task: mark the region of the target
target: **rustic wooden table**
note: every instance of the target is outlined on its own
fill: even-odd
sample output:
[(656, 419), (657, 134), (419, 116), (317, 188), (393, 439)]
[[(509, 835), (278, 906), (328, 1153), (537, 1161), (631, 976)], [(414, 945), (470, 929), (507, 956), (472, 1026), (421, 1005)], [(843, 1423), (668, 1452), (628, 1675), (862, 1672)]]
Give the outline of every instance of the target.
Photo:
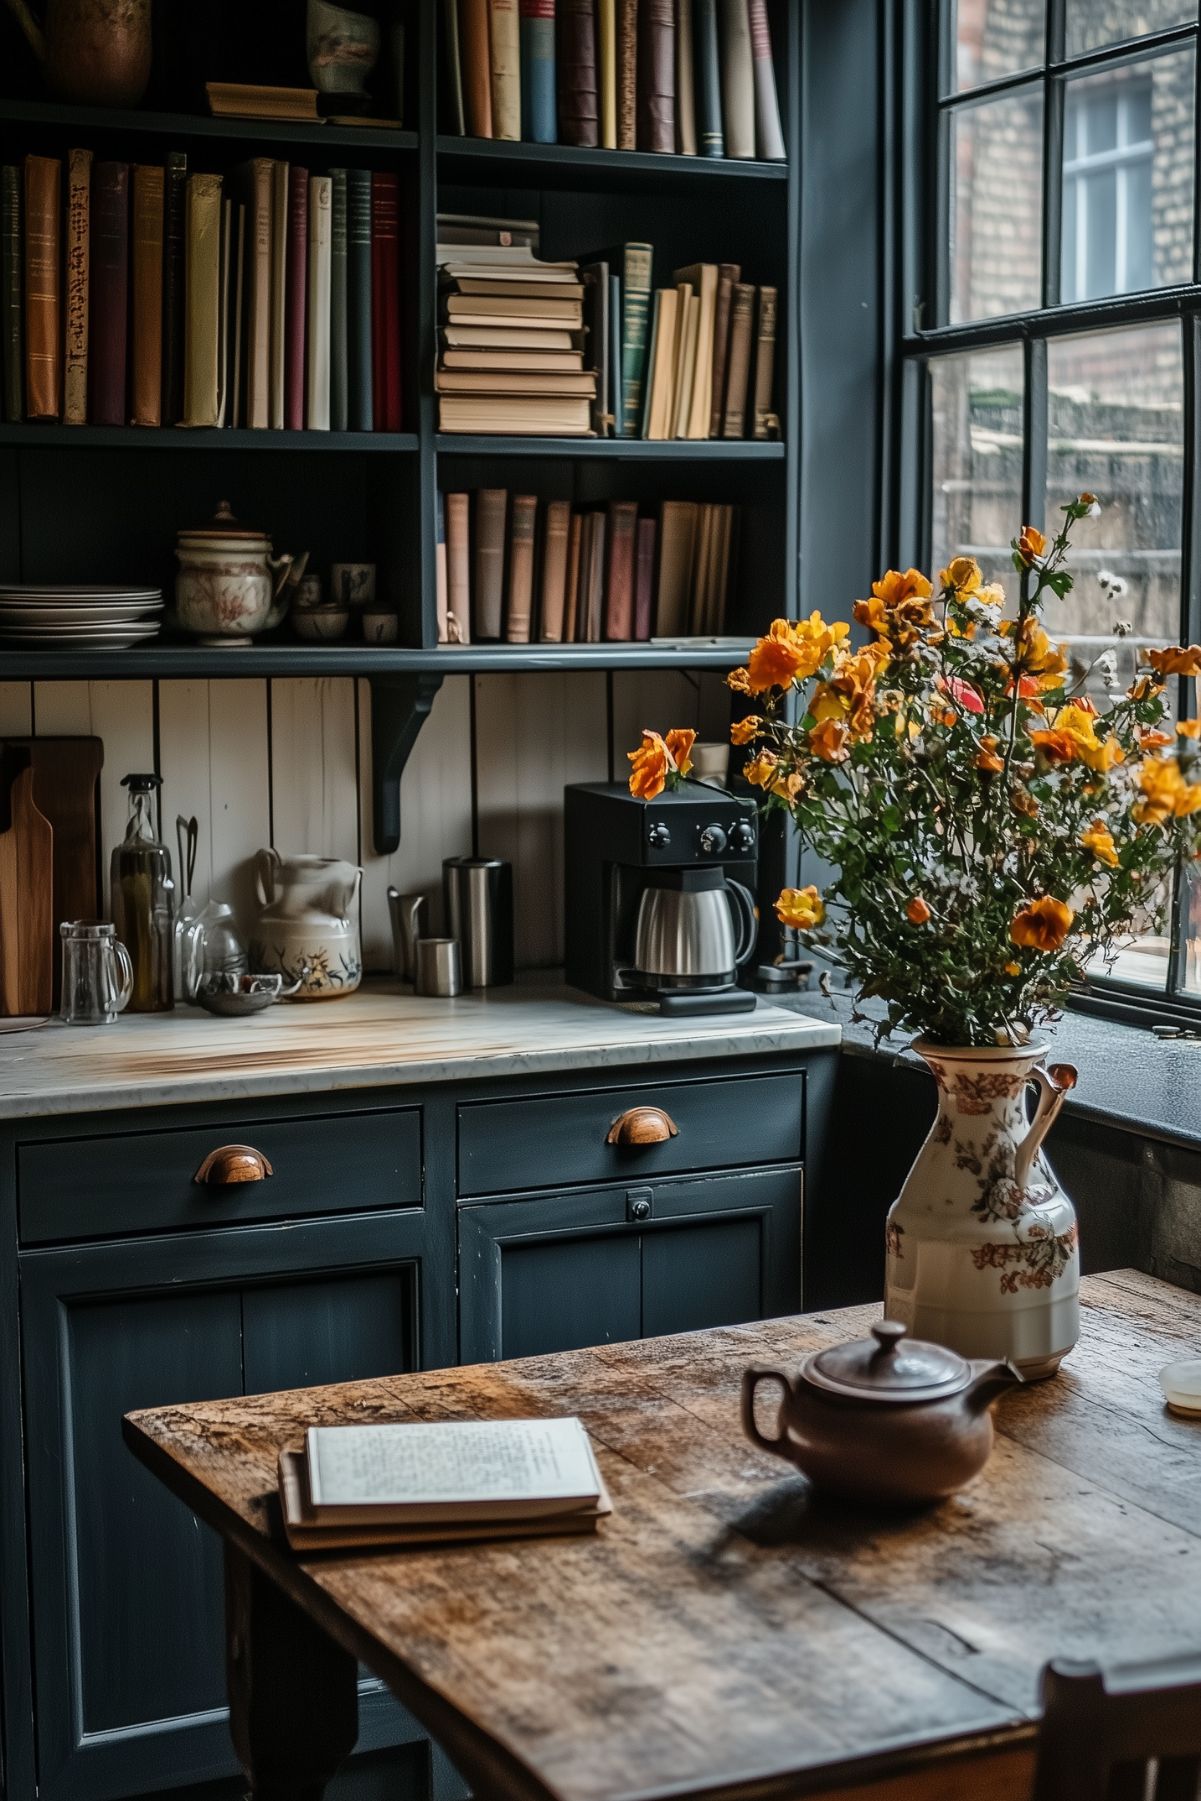
[[(1056, 1380), (1006, 1396), (995, 1411), (1000, 1437), (989, 1467), (970, 1489), (927, 1515), (901, 1519), (816, 1501), (804, 1482), (741, 1438), (737, 1400), (741, 1369), (752, 1361), (794, 1365), (808, 1349), (860, 1333), (879, 1309), (856, 1309), (548, 1357), (134, 1414), (125, 1424), (131, 1448), (226, 1541), (233, 1737), (260, 1801), (314, 1801), (355, 1738), (355, 1656), (379, 1673), (439, 1740), (479, 1795), (567, 1801), (835, 1795), (885, 1801), (1014, 1801), (1028, 1784), (1039, 1669), (1050, 1655), (1134, 1659), (1201, 1648), (1201, 1426), (1166, 1414), (1156, 1376), (1163, 1362), (1201, 1350), (1201, 1297), (1125, 1270), (1085, 1281), (1083, 1338)], [(314, 1422), (580, 1413), (596, 1444), (616, 1511), (597, 1536), (297, 1559), (282, 1544), (273, 1521), (276, 1456)]]

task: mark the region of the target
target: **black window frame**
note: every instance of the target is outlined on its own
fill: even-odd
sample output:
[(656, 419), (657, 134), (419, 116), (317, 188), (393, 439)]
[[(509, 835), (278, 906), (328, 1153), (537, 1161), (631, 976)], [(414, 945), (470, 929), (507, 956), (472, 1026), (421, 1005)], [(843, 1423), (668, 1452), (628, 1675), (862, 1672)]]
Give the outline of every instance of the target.
[[(1201, 467), (1196, 436), (1201, 422), (1201, 158), (1194, 178), (1192, 280), (1187, 283), (1060, 305), (1060, 186), (1066, 80), (1144, 62), (1174, 48), (1193, 48), (1195, 157), (1201, 148), (1201, 6), (1181, 25), (1072, 56), (1064, 55), (1067, 0), (1046, 0), (1043, 64), (960, 90), (955, 87), (955, 0), (900, 0), (895, 111), (895, 178), (889, 193), (897, 273), (891, 331), (894, 349), (892, 399), (882, 466), (890, 474), (883, 511), (901, 566), (930, 567), (937, 552), (932, 543), (932, 417), (929, 370), (937, 356), (1017, 346), (1024, 362), (1022, 520), (1045, 528), (1048, 424), (1047, 345), (1052, 339), (1129, 326), (1179, 321), (1182, 336), (1183, 440), (1180, 643), (1201, 642)], [(947, 324), (950, 226), (949, 131), (954, 112), (1038, 85), (1043, 99), (1042, 220), (1042, 305), (1033, 311)], [(1178, 1019), (1194, 1026), (1201, 1017), (1201, 996), (1184, 993), (1187, 946), (1183, 932), (1185, 881), (1179, 872), (1173, 886), (1170, 950), (1165, 990), (1154, 990), (1110, 976), (1095, 976), (1073, 999), (1073, 1004), (1126, 1019)], [(1188, 705), (1186, 683), (1180, 683), (1180, 705)]]

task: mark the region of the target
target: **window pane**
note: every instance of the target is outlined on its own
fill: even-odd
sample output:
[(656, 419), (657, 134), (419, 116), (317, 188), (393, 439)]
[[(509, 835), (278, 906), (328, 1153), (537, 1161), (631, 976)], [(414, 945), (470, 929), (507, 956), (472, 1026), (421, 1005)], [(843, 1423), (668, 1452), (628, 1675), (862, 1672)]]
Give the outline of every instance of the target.
[(1042, 67), (1045, 44), (1045, 0), (956, 0), (951, 0), (956, 86), (960, 91), (1036, 67)]
[(1065, 36), (1067, 56), (1073, 57), (1106, 45), (1169, 29), (1197, 18), (1197, 0), (1130, 0), (1107, 0), (1100, 4), (1095, 0), (1066, 0)]
[[(1176, 642), (1180, 622), (1183, 429), (1182, 341), (1179, 325), (1167, 324), (1051, 341), (1048, 346), (1049, 432), (1046, 516), (1049, 528), (1061, 522), (1058, 508), (1079, 491), (1094, 491), (1103, 503), (1102, 515), (1076, 527), (1072, 556), (1076, 588), (1063, 602), (1050, 601), (1045, 612), (1048, 628), (1071, 643), (1074, 680), (1097, 699), (1133, 680), (1138, 644)], [(1156, 932), (1144, 921), (1109, 973), (1124, 980), (1161, 990), (1167, 982), (1169, 954), (1167, 926)], [(1131, 635), (1118, 639), (1112, 630), (1119, 619), (1133, 627)]]
[(1190, 49), (1129, 67), (1074, 79), (1065, 83), (1061, 271), (1061, 300), (1071, 303), (1192, 280), (1193, 246), (1194, 136), (1194, 52)]
[(936, 568), (957, 553), (976, 555), (989, 579), (1005, 580), (1010, 558), (1010, 541), (1020, 526), (1023, 416), (1023, 364), (1020, 350), (1014, 347), (935, 358), (930, 365), (933, 493), (932, 526), (933, 556)]
[(1041, 89), (1023, 89), (1009, 97), (955, 110), (949, 117), (950, 179), (949, 293), (951, 323), (1039, 308), (1042, 291), (1041, 252), (1042, 234), (1041, 209), (1043, 111)]

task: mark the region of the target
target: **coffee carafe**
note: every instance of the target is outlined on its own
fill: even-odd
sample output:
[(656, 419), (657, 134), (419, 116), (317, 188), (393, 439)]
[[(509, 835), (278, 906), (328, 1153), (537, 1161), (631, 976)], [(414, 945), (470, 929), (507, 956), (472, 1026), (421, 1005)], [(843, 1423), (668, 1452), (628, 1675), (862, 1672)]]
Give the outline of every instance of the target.
[(571, 785), (565, 791), (565, 963), (568, 983), (611, 1001), (656, 1001), (666, 1013), (711, 1013), (753, 1010), (755, 995), (737, 985), (738, 972), (754, 953), (758, 922), (753, 892), (758, 834), (755, 802), (701, 782), (687, 782), (647, 803), (632, 796), (624, 783)]

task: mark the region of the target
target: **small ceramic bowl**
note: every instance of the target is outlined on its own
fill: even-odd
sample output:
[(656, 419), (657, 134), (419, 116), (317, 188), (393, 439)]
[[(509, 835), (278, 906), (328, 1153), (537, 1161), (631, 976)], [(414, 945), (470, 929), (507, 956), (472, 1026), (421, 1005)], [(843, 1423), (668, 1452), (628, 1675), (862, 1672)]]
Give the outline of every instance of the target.
[(206, 976), (197, 991), (197, 1004), (212, 1014), (227, 1017), (244, 1017), (261, 1011), (297, 992), (300, 983), (285, 986), (282, 975), (222, 972)]
[(399, 636), (399, 620), (397, 614), (391, 611), (366, 609), (362, 615), (363, 636), (366, 642), (378, 644), (396, 643)]
[(339, 639), (345, 635), (350, 617), (348, 609), (324, 606), (298, 610), (291, 615), (291, 625), (299, 637), (316, 641), (331, 641)]

